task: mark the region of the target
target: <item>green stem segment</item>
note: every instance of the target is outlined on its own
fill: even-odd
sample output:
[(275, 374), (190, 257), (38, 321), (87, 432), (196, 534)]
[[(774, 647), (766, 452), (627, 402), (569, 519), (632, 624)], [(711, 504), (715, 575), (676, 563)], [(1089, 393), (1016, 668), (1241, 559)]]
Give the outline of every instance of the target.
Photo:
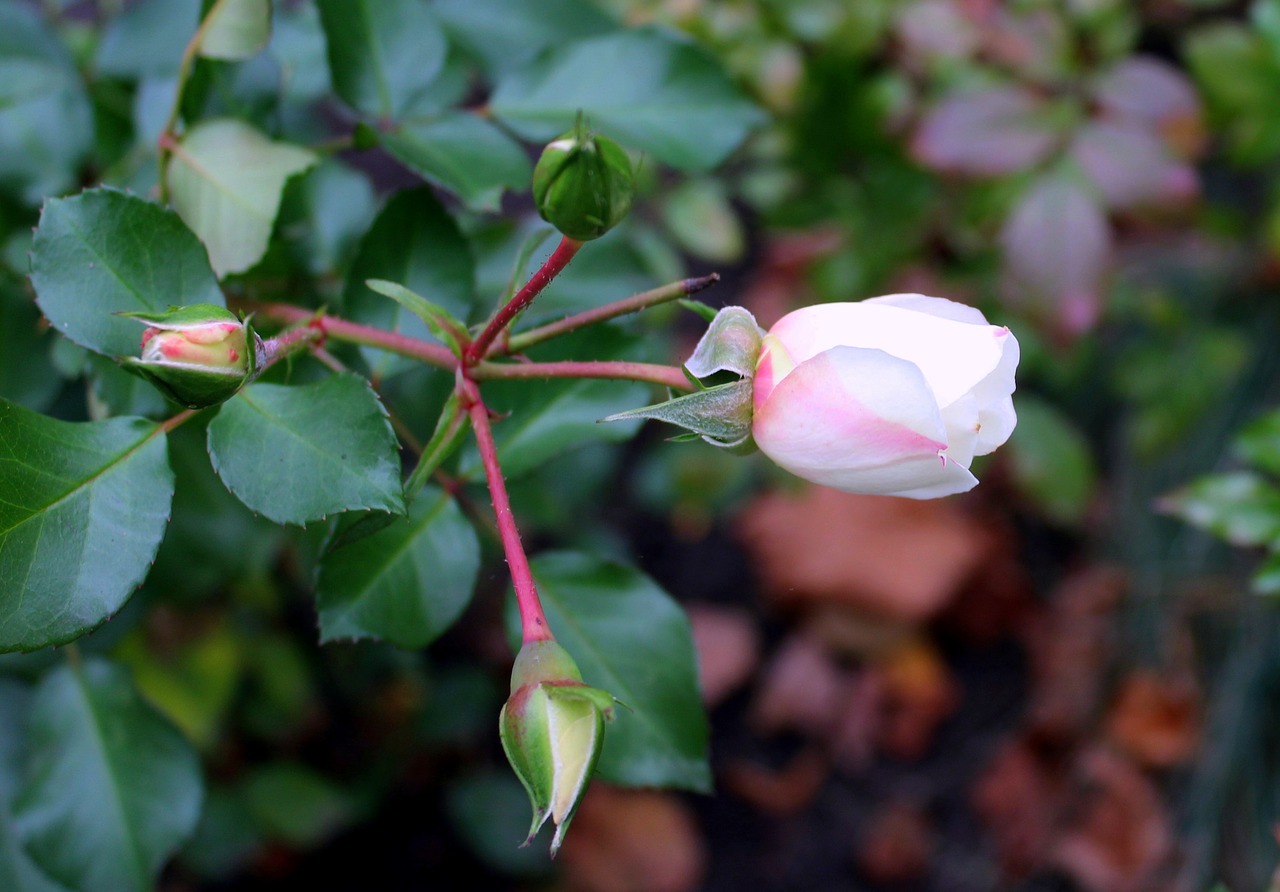
[(521, 620), (523, 643), (554, 639), (543, 611), (529, 564), (515, 523), (498, 458), (488, 412), (475, 382), (459, 375), (457, 391), (464, 407), (469, 414), (484, 467), (500, 536), (512, 578)]

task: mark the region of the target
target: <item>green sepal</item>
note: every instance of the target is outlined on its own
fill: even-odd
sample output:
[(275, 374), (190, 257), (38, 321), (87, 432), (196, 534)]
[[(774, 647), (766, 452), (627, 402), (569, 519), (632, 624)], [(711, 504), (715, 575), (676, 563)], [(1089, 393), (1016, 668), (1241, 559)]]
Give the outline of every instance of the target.
[(715, 315), (685, 366), (688, 373), (697, 379), (705, 379), (719, 372), (728, 371), (748, 379), (754, 377), (764, 335), (751, 312), (742, 307), (730, 306), (722, 309)]
[(700, 436), (706, 443), (725, 448), (749, 448), (753, 410), (752, 401), (752, 381), (749, 377), (671, 399), (665, 402), (612, 415), (601, 420), (607, 422), (638, 418), (653, 419), (678, 425)]
[(224, 307), (206, 303), (184, 306), (170, 306), (168, 310), (160, 312), (144, 312), (140, 311), (118, 312), (113, 315), (139, 320), (150, 327), (166, 330), (178, 330), (209, 323), (224, 322), (243, 322), (242, 318)]
[(210, 369), (184, 368), (160, 365), (133, 357), (126, 357), (121, 360), (122, 367), (148, 380), (170, 400), (187, 408), (200, 409), (217, 405), (236, 395), (251, 376), (240, 373), (226, 372)]
[(448, 346), (457, 358), (461, 359), (463, 353), (470, 342), (470, 338), (464, 325), (445, 309), (431, 302), (400, 284), (380, 279), (368, 279), (365, 283), (371, 290), (390, 298), (415, 314), (427, 325), (432, 334)]
[(689, 298), (682, 298), (677, 301), (678, 305), (694, 313), (699, 316), (705, 321), (709, 323), (714, 320), (718, 310), (705, 302)]

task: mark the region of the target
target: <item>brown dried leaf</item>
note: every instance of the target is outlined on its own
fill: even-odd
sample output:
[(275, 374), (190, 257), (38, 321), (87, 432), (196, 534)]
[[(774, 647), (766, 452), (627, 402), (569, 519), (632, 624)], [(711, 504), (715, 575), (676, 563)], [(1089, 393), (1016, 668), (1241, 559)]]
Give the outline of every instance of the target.
[(852, 676), (850, 672), (839, 667), (828, 650), (812, 636), (793, 633), (769, 662), (751, 708), (750, 719), (752, 726), (760, 733), (775, 733), (782, 730), (797, 730), (815, 737), (825, 736), (839, 715), (847, 697)]
[(707, 605), (691, 605), (688, 610), (698, 661), (699, 676), (704, 702), (710, 706), (718, 703), (744, 683), (755, 670), (760, 660), (759, 633), (750, 611), (742, 608), (719, 607)]
[(691, 892), (699, 887), (706, 871), (707, 853), (703, 839), (689, 808), (676, 795), (653, 791), (617, 789), (596, 781), (590, 786), (559, 855), (568, 887), (583, 892)]
[(741, 539), (752, 554), (767, 596), (783, 605), (834, 604), (897, 620), (917, 622), (935, 615), (984, 558), (990, 540), (951, 503), (848, 494), (824, 487), (808, 486), (795, 493), (772, 492), (759, 498), (744, 511), (737, 524)]
[(879, 677), (882, 688), (879, 741), (882, 750), (899, 759), (915, 760), (924, 756), (929, 748), (938, 725), (954, 712), (960, 701), (959, 692), (950, 672), (933, 645), (922, 639), (916, 639), (901, 647), (873, 670)]
[(726, 766), (722, 774), (722, 782), (725, 787), (761, 811), (776, 815), (794, 814), (808, 807), (831, 774), (827, 760), (816, 749), (807, 749), (796, 755), (786, 767), (777, 771), (746, 761), (736, 761)]
[(1098, 711), (1102, 693), (1102, 676), (1114, 650), (1113, 610), (1127, 586), (1124, 575), (1114, 568), (1091, 566), (1066, 579), (1054, 594), (1051, 610), (1035, 618), (1028, 631), (1027, 648), (1032, 660), (1032, 685), (1029, 725), (1045, 738), (1070, 742), (1084, 736)]
[(1152, 880), (1173, 854), (1173, 836), (1158, 793), (1151, 781), (1131, 762), (1114, 753), (1098, 748), (1084, 754), (1077, 765), (1084, 784), (1073, 809), (1076, 818), (1055, 846), (1051, 861), (1072, 875), (1088, 892), (1135, 892), (1153, 887)]
[(858, 846), (856, 857), (859, 866), (870, 879), (878, 883), (902, 883), (921, 877), (928, 871), (935, 848), (935, 839), (932, 825), (926, 814), (917, 806), (904, 802), (894, 802), (885, 806), (874, 815)]
[(1167, 679), (1146, 668), (1132, 671), (1122, 682), (1107, 719), (1106, 728), (1109, 739), (1141, 763), (1149, 767), (1166, 768), (1189, 763), (1198, 751), (1202, 721), (1199, 696), (1193, 679), (1184, 673)]
[(1064, 786), (1062, 775), (1043, 759), (1026, 740), (1014, 740), (1004, 745), (975, 785), (973, 792), (973, 805), (988, 827), (1000, 852), (1002, 867), (1006, 875), (1017, 878), (1025, 876), (1041, 865), (1053, 839), (1055, 811)]

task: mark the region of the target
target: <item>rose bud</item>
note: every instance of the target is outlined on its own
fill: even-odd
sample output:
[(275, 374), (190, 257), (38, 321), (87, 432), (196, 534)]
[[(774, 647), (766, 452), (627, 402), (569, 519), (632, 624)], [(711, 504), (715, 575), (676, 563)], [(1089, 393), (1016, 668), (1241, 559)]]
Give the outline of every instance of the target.
[(500, 737), (509, 762), (529, 794), (534, 816), (524, 847), (530, 843), (549, 816), (557, 827), (549, 850), (554, 858), (586, 789), (603, 744), (605, 719), (612, 719), (614, 699), (608, 693), (585, 685), (571, 656), (552, 639), (525, 643), (517, 657), (512, 671), (511, 696), (500, 713)]
[(234, 395), (252, 376), (255, 368), (257, 339), (247, 323), (224, 308), (209, 304), (200, 304), (156, 314), (127, 313), (148, 326), (142, 336), (140, 357), (123, 359), (125, 367), (147, 378), (172, 400), (189, 408), (203, 408), (220, 403)]
[(968, 468), (974, 456), (990, 453), (1008, 439), (1017, 421), (1011, 397), (1019, 354), (1018, 342), (1007, 328), (990, 325), (978, 310), (948, 300), (916, 294), (896, 294), (864, 301), (810, 306), (786, 315), (765, 335), (754, 378), (752, 435), (759, 449), (786, 470), (808, 480), (848, 492), (929, 498), (967, 491), (978, 483)]
[(635, 177), (627, 154), (616, 142), (597, 134), (589, 133), (580, 119), (574, 129), (558, 138), (545, 148), (534, 170), (532, 188), (534, 200), (542, 217), (570, 239), (585, 241), (602, 236), (624, 218), (630, 207), (635, 189)]

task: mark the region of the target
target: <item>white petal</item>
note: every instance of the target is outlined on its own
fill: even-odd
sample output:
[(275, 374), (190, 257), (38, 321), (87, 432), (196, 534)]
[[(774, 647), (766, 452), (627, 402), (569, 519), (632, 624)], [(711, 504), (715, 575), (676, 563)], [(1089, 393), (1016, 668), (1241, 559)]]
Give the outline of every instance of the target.
[(782, 342), (796, 362), (800, 363), (837, 345), (878, 349), (917, 365), (932, 389), (938, 405), (945, 406), (956, 400), (988, 376), (999, 366), (1004, 351), (1000, 340), (992, 333), (1006, 330), (963, 322), (882, 302), (824, 304), (803, 308), (785, 316), (770, 331), (770, 335)]
[(879, 350), (837, 346), (800, 364), (776, 386), (755, 415), (753, 435), (759, 448), (780, 466), (805, 479), (855, 493), (906, 494), (950, 486), (949, 492), (966, 490), (976, 482), (965, 469), (944, 459), (946, 428), (931, 391), (917, 367)]

